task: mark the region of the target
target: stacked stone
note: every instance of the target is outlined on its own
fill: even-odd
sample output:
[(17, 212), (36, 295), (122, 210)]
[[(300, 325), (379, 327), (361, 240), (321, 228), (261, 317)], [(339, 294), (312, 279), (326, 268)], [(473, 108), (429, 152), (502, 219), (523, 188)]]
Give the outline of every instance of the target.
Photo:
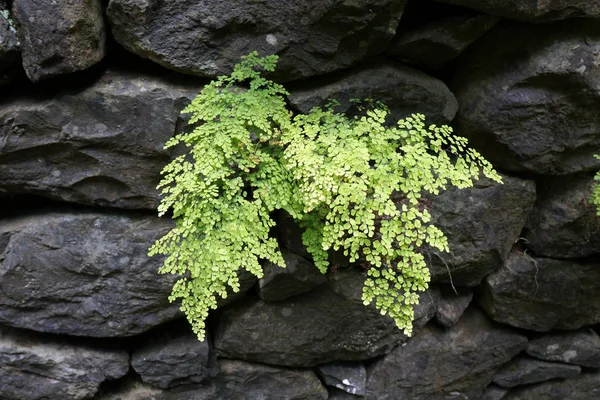
[[(600, 221), (588, 203), (600, 145), (600, 7), (593, 1), (524, 2), (515, 0), (248, 1), (68, 0), (0, 0), (0, 283), (0, 398), (5, 399), (487, 399), (590, 399), (600, 397), (600, 267)], [(409, 339), (373, 307), (364, 307), (360, 298), (364, 275), (341, 261), (342, 268), (325, 276), (317, 272), (301, 242), (299, 228), (281, 214), (278, 233), (287, 269), (265, 264), (265, 278), (243, 277), (241, 294), (229, 297), (209, 319), (207, 340), (199, 343), (168, 296), (175, 278), (156, 273), (163, 260), (146, 256), (148, 247), (173, 226), (172, 220), (156, 217), (160, 170), (179, 149), (164, 150), (165, 141), (186, 127), (181, 111), (209, 79), (231, 71), (232, 65), (252, 50), (281, 56), (275, 79), (287, 83), (291, 106), (302, 113), (335, 97), (343, 110), (352, 112), (352, 98), (372, 98), (387, 103), (395, 120), (419, 111), (437, 123), (449, 123), (502, 172), (504, 185), (481, 180), (471, 189), (450, 190), (430, 200), (434, 221), (449, 237), (451, 254), (427, 253), (434, 283), (417, 305), (414, 335)]]

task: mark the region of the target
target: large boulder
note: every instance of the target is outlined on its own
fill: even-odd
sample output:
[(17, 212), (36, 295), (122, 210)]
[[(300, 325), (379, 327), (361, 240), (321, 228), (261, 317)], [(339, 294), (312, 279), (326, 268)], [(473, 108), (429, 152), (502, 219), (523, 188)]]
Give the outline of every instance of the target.
[(277, 75), (280, 79), (289, 80), (327, 73), (351, 66), (367, 56), (382, 52), (393, 36), (407, 0), (368, 0), (349, 1), (324, 0), (319, 2), (291, 0), (272, 2), (237, 0), (204, 1), (188, 0), (169, 2), (153, 0), (111, 0), (107, 11), (113, 34), (118, 42), (132, 52), (166, 67), (184, 73), (214, 77), (231, 71), (233, 64), (239, 62), (241, 56), (255, 50), (263, 54), (280, 54)]
[(499, 322), (516, 327), (537, 331), (548, 331), (552, 329), (564, 329), (573, 330), (588, 325), (600, 323), (600, 268), (595, 264), (584, 264), (572, 261), (532, 257), (525, 252), (513, 251), (501, 269), (488, 276), (482, 285), (480, 303), (490, 317)]
[(410, 67), (397, 63), (381, 60), (375, 60), (338, 75), (317, 81), (311, 86), (303, 82), (299, 84), (290, 86), (290, 93), (289, 100), (292, 106), (301, 112), (306, 113), (316, 106), (324, 106), (331, 98), (341, 103), (335, 110), (341, 112), (356, 112), (352, 99), (370, 99), (383, 102), (390, 108), (389, 122), (393, 123), (414, 113), (422, 113), (427, 117), (429, 122), (448, 123), (454, 118), (458, 106), (454, 96), (442, 81)]
[(8, 10), (4, 10), (2, 4), (0, 4), (0, 85), (10, 82), (18, 76), (22, 70), (21, 66), (20, 45), (16, 35), (16, 30), (12, 20), (10, 17)]
[(546, 257), (565, 258), (571, 257), (576, 258), (586, 257), (596, 254), (600, 254), (600, 218), (598, 218), (596, 208), (588, 202), (595, 182), (590, 174), (545, 178), (538, 182), (538, 198), (528, 221), (526, 234), (527, 246), (538, 256)]
[(171, 156), (171, 151), (163, 149), (164, 144), (179, 129), (177, 123), (180, 111), (198, 90), (166, 79), (143, 75), (114, 71), (106, 73), (90, 86), (80, 91), (65, 91), (45, 98), (23, 97), (5, 102), (0, 109), (0, 193), (29, 193), (66, 201), (105, 206), (128, 208), (156, 208), (158, 204), (157, 185), (160, 179), (160, 172)]
[(595, 399), (600, 397), (600, 373), (596, 372), (583, 373), (578, 377), (570, 379), (560, 380), (554, 380), (535, 385), (531, 385), (509, 391), (505, 397), (501, 400), (563, 400), (567, 399), (572, 400), (588, 400)]
[(545, 22), (579, 17), (596, 18), (600, 17), (600, 4), (594, 1), (582, 0), (560, 0), (538, 1), (506, 0), (434, 0), (441, 2), (472, 8), (490, 14), (512, 19), (530, 22)]
[(470, 48), (456, 63), (454, 76), (449, 84), (459, 102), (459, 110), (455, 121), (458, 133), (469, 138), (474, 146), (499, 168), (541, 174), (559, 175), (600, 168), (600, 161), (593, 157), (600, 145), (600, 115), (597, 111), (600, 105), (600, 64), (596, 55), (600, 52), (600, 26), (596, 21), (582, 20), (575, 23), (569, 21), (547, 25), (533, 25), (514, 23), (499, 24)]
[(486, 179), (476, 182), (473, 188), (463, 189), (451, 189), (431, 199), (431, 208), (432, 220), (448, 237), (450, 253), (428, 252), (431, 267), (432, 279), (463, 286), (477, 286), (485, 276), (500, 268), (512, 246), (519, 237), (522, 229), (535, 200), (535, 182), (504, 176), (502, 185)]
[(67, 0), (50, 2), (42, 0), (13, 0), (13, 13), (17, 28), (17, 33), (20, 41), (24, 68), (30, 80), (36, 82), (49, 77), (69, 73), (86, 69), (100, 61), (106, 55), (106, 34), (101, 0)]
[(107, 380), (117, 379), (125, 375), (129, 369), (129, 356), (125, 351), (101, 349), (59, 340), (44, 336), (1, 328), (0, 333), (0, 399), (39, 400), (89, 399), (97, 392), (101, 383)]
[(170, 220), (146, 216), (127, 216), (70, 210), (70, 212), (55, 212), (2, 220), (0, 227), (0, 324), (52, 333), (82, 336), (107, 337), (135, 335), (180, 316), (177, 305), (167, 302), (175, 277), (157, 274), (163, 260), (159, 257), (148, 258), (147, 254), (149, 246), (173, 225)]
[(492, 380), (497, 369), (525, 348), (527, 341), (526, 337), (490, 323), (483, 314), (475, 309), (470, 309), (455, 326), (445, 330), (433, 324), (429, 324), (403, 345), (396, 348), (382, 359), (375, 362), (370, 371), (367, 384), (367, 398), (374, 400), (392, 399), (431, 400), (454, 398), (461, 399), (476, 399), (480, 397), (484, 389)]
[[(354, 271), (340, 270), (332, 275), (329, 284), (321, 286), (310, 292), (276, 303), (268, 303), (261, 300), (251, 301), (234, 308), (226, 309), (221, 316), (215, 333), (214, 346), (220, 356), (270, 364), (299, 367), (308, 367), (327, 362), (360, 360), (374, 357), (387, 352), (406, 338), (391, 319), (383, 316), (373, 306), (365, 307), (361, 299), (364, 277)], [(421, 302), (415, 309), (415, 332), (434, 316), (433, 294), (425, 293), (421, 297)]]

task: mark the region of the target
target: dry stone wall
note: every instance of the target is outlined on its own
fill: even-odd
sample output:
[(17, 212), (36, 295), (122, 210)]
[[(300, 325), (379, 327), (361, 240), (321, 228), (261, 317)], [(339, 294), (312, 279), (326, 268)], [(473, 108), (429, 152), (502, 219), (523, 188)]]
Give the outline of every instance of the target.
[[(600, 221), (588, 202), (600, 148), (600, 8), (595, 1), (437, 0), (209, 1), (109, 0), (0, 0), (0, 400), (95, 399), (99, 400), (186, 399), (489, 400), (600, 399)], [(353, 112), (352, 98), (373, 98), (387, 102), (395, 119), (420, 111), (439, 123), (450, 123), (496, 166), (503, 176), (503, 186), (483, 179), (470, 189), (448, 191), (430, 200), (434, 220), (449, 237), (451, 254), (427, 253), (434, 283), (417, 305), (414, 335), (410, 339), (373, 308), (361, 305), (362, 273), (341, 258), (337, 270), (320, 276), (300, 240), (300, 229), (281, 213), (277, 233), (288, 269), (265, 265), (264, 279), (242, 276), (240, 294), (226, 298), (209, 318), (207, 341), (197, 342), (177, 306), (167, 300), (174, 277), (156, 274), (162, 259), (146, 257), (147, 248), (174, 223), (157, 217), (159, 171), (180, 149), (163, 150), (164, 142), (186, 126), (180, 112), (210, 78), (229, 71), (239, 57), (252, 51), (280, 55), (280, 67), (274, 76), (291, 91), (290, 106), (302, 113), (335, 97), (346, 111)]]

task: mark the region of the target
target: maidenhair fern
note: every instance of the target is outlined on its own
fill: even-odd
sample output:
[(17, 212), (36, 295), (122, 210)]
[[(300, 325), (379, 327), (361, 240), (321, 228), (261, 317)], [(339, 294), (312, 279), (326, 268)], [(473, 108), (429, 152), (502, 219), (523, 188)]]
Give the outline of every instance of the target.
[(426, 126), (423, 115), (414, 115), (390, 127), (386, 125), (387, 111), (382, 107), (369, 108), (363, 116), (350, 118), (334, 111), (333, 105), (295, 116), (285, 104), (286, 89), (263, 77), (260, 70), (274, 71), (277, 56), (260, 57), (254, 53), (244, 57), (230, 76), (223, 76), (206, 86), (183, 112), (191, 114), (190, 123), (196, 127), (190, 132), (177, 135), (166, 144), (168, 148), (184, 142), (190, 152), (176, 158), (163, 169), (161, 215), (171, 209), (177, 226), (154, 244), (149, 253), (167, 255), (161, 272), (179, 274), (170, 301), (181, 298), (183, 310), (199, 338), (203, 339), (208, 310), (216, 308), (218, 297), (226, 297), (228, 288), (239, 291), (238, 275), (243, 269), (261, 278), (263, 260), (285, 267), (276, 239), (269, 235), (273, 225), (272, 212), (279, 209), (287, 211), (304, 229), (303, 241), (321, 273), (327, 273), (329, 250), (341, 250), (353, 261), (367, 268), (363, 296), (365, 306), (373, 302), (382, 314), (388, 314), (408, 336), (412, 332), (413, 307), (418, 301), (418, 293), (427, 289), (430, 276), (422, 252), (427, 245), (448, 252), (447, 238), (431, 221), (431, 217), (423, 200), (425, 193), (436, 194), (450, 185), (462, 188), (470, 187), (481, 171), (486, 176), (500, 182), (500, 177), (475, 150), (467, 148), (467, 139), (453, 135), (450, 127)]

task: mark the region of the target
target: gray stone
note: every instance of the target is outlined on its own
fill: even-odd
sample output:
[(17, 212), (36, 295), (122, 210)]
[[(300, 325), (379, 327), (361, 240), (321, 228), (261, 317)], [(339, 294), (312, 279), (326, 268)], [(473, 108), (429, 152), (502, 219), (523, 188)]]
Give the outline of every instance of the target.
[(471, 290), (463, 288), (458, 288), (456, 292), (449, 287), (445, 287), (440, 291), (440, 295), (436, 302), (436, 309), (435, 318), (437, 322), (444, 326), (449, 328), (457, 323), (471, 302), (473, 295)]
[(106, 55), (106, 37), (101, 0), (67, 0), (50, 2), (42, 0), (13, 0), (13, 13), (17, 29), (17, 34), (20, 41), (24, 68), (30, 80), (36, 82), (49, 77), (84, 70), (100, 61)]
[(486, 278), (482, 286), (480, 303), (488, 315), (496, 321), (516, 327), (537, 331), (548, 331), (552, 329), (566, 329), (571, 330), (600, 322), (600, 270), (596, 264), (582, 264), (570, 261), (531, 257), (527, 254), (515, 251), (511, 254), (503, 267)]
[(475, 399), (480, 397), (484, 389), (491, 381), (497, 369), (525, 348), (527, 341), (525, 337), (504, 328), (491, 324), (482, 313), (471, 308), (454, 327), (443, 329), (430, 323), (406, 343), (396, 348), (382, 359), (376, 362), (370, 371), (367, 386), (367, 398), (375, 400), (409, 399), (414, 400), (426, 399), (431, 400), (454, 398), (459, 399)]
[(495, 376), (493, 382), (504, 387), (512, 387), (545, 381), (558, 378), (566, 379), (576, 377), (581, 371), (581, 367), (567, 364), (549, 362), (520, 357), (512, 360), (501, 368)]
[(16, 35), (16, 30), (7, 10), (0, 3), (0, 85), (15, 80), (22, 72), (21, 64), (20, 45)]
[(591, 368), (600, 368), (600, 338), (593, 330), (589, 329), (576, 332), (558, 333), (548, 334), (532, 340), (527, 347), (527, 353), (539, 359), (551, 361), (559, 361)]
[(111, 391), (102, 393), (93, 398), (96, 400), (166, 400), (168, 397), (168, 392), (142, 383), (132, 379), (127, 379), (127, 380)]
[(546, 178), (538, 182), (538, 197), (532, 213), (528, 219), (526, 236), (528, 246), (536, 255), (544, 257), (567, 258), (571, 257), (576, 258), (587, 257), (596, 254), (600, 254), (600, 220), (596, 214), (596, 208), (588, 203), (594, 183), (591, 175), (582, 175)]
[(351, 66), (367, 56), (382, 52), (393, 36), (407, 0), (307, 1), (289, 0), (274, 2), (235, 0), (204, 1), (186, 0), (175, 2), (166, 2), (155, 0), (110, 0), (107, 12), (115, 39), (128, 50), (163, 66), (180, 72), (213, 77), (229, 73), (235, 63), (239, 62), (241, 56), (255, 50), (262, 54), (278, 54), (280, 58), (276, 74), (279, 79), (290, 80), (322, 74)]
[(286, 268), (282, 268), (269, 262), (264, 266), (264, 277), (258, 281), (260, 289), (259, 296), (266, 301), (279, 301), (308, 291), (321, 284), (326, 283), (326, 277), (315, 266), (312, 262), (308, 261), (302, 257), (293, 253), (286, 249), (281, 249), (286, 264)]
[(208, 336), (201, 343), (195, 334), (189, 331), (180, 335), (170, 335), (156, 339), (151, 343), (133, 352), (131, 363), (133, 368), (140, 376), (144, 382), (153, 386), (164, 389), (180, 385), (200, 383), (209, 377), (215, 376), (218, 372), (218, 366), (216, 362), (216, 358), (212, 356)]
[(600, 6), (597, 2), (585, 0), (561, 0), (539, 1), (505, 0), (434, 0), (437, 1), (467, 7), (486, 13), (512, 19), (530, 22), (545, 22), (579, 17), (596, 18), (600, 17)]
[(431, 71), (436, 71), (463, 52), (467, 47), (490, 29), (498, 22), (499, 18), (484, 14), (464, 13), (460, 15), (453, 15), (437, 19), (424, 25), (403, 32), (393, 39), (386, 52), (399, 60)]
[(575, 23), (568, 21), (549, 25), (511, 24), (498, 25), (471, 47), (456, 63), (454, 77), (448, 82), (460, 105), (454, 124), (458, 133), (469, 138), (472, 144), (476, 148), (497, 167), (506, 170), (551, 175), (560, 175), (600, 169), (600, 161), (593, 157), (600, 145), (600, 115), (597, 111), (600, 100), (600, 65), (597, 61), (597, 55), (600, 51), (600, 26), (596, 21), (582, 20)]
[(364, 398), (366, 397), (353, 395), (346, 392), (345, 391), (333, 388), (329, 387), (331, 388), (328, 388), (329, 395), (328, 400), (359, 400), (366, 399)]
[[(361, 300), (364, 277), (354, 271), (340, 270), (332, 275), (328, 285), (323, 285), (308, 293), (278, 303), (268, 303), (261, 300), (250, 302), (224, 311), (219, 320), (215, 335), (214, 344), (216, 350), (222, 357), (239, 359), (270, 364), (300, 367), (309, 367), (333, 361), (351, 361), (371, 358), (387, 352), (406, 338), (389, 317), (382, 316), (373, 306), (365, 307)], [(421, 302), (415, 309), (415, 332), (434, 316), (434, 305), (428, 292), (421, 296)]]
[(493, 385), (487, 386), (480, 400), (503, 400), (509, 391), (508, 389), (500, 387)]
[(0, 334), (0, 398), (9, 400), (13, 399), (24, 400), (40, 400), (88, 399), (96, 393), (101, 383), (107, 380), (117, 379), (125, 375), (129, 368), (129, 356), (125, 351), (99, 349), (70, 343), (53, 338), (2, 328)]
[(172, 151), (163, 149), (164, 144), (178, 130), (177, 123), (180, 110), (190, 101), (199, 87), (193, 88), (162, 78), (113, 71), (106, 73), (88, 88), (78, 91), (66, 91), (43, 99), (33, 98), (21, 98), (6, 102), (0, 109), (0, 193), (23, 193), (39, 195), (70, 202), (126, 208), (156, 208), (158, 204), (157, 185), (160, 179), (160, 172), (171, 157)]
[(339, 75), (319, 81), (310, 86), (303, 82), (300, 86), (290, 86), (289, 102), (301, 112), (306, 113), (316, 106), (324, 106), (330, 98), (337, 100), (340, 104), (336, 112), (357, 111), (350, 100), (354, 99), (364, 99), (368, 98), (385, 103), (390, 109), (390, 115), (387, 121), (395, 124), (398, 120), (416, 113), (423, 113), (429, 122), (442, 123), (447, 123), (453, 119), (458, 107), (454, 96), (443, 82), (422, 72), (402, 64), (381, 60), (376, 60)]
[(292, 369), (284, 369), (263, 365), (231, 360), (220, 360), (221, 373), (216, 380), (221, 387), (218, 400), (252, 400), (261, 399), (268, 400), (291, 399), (324, 400), (328, 398), (328, 392), (312, 370)]
[(52, 333), (82, 336), (107, 337), (135, 335), (180, 316), (177, 306), (167, 301), (176, 277), (157, 274), (163, 258), (147, 256), (149, 246), (172, 227), (171, 220), (153, 217), (115, 215), (71, 210), (67, 212), (40, 214), (3, 220), (0, 229), (0, 323), (16, 327)]
[(485, 276), (500, 268), (514, 242), (518, 239), (535, 199), (535, 182), (504, 176), (502, 185), (488, 180), (477, 181), (472, 189), (451, 189), (431, 199), (432, 222), (441, 229), (448, 238), (450, 254), (431, 251), (428, 257), (431, 264), (432, 279), (460, 286), (477, 286)]
[(317, 368), (317, 372), (321, 377), (326, 385), (340, 389), (353, 395), (364, 396), (366, 392), (366, 385), (367, 373), (365, 367), (362, 363), (332, 363), (318, 366)]
[(588, 400), (600, 398), (600, 373), (594, 372), (592, 373), (585, 373), (575, 378), (563, 380), (555, 380), (511, 390), (502, 400), (575, 400)]

